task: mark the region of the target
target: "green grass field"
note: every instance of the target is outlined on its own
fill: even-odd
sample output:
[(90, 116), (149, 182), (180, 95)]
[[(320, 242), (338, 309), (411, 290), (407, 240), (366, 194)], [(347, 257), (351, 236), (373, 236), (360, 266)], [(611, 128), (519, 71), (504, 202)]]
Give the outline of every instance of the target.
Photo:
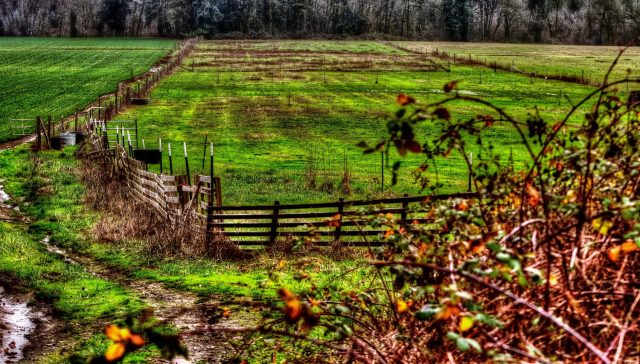
[[(364, 156), (355, 145), (362, 140), (374, 144), (386, 135), (385, 124), (397, 109), (395, 97), (403, 91), (422, 101), (434, 101), (444, 97), (442, 86), (449, 81), (458, 79), (461, 93), (487, 99), (523, 119), (537, 107), (548, 122), (561, 118), (571, 106), (566, 97), (574, 103), (591, 91), (590, 87), (526, 77), (513, 73), (466, 66), (453, 66), (451, 72), (434, 71), (432, 63), (424, 57), (378, 42), (318, 42), (284, 41), (268, 42), (242, 41), (238, 42), (203, 42), (185, 63), (186, 67), (162, 82), (152, 94), (152, 105), (132, 108), (118, 118), (139, 121), (140, 137), (148, 148), (156, 148), (161, 137), (164, 145), (172, 144), (174, 173), (185, 173), (182, 142), (188, 142), (190, 173), (201, 172), (205, 137), (216, 144), (216, 174), (222, 177), (223, 204), (272, 203), (275, 199), (284, 202), (306, 202), (374, 197), (418, 193), (412, 174), (422, 159), (418, 155), (407, 159), (397, 186), (390, 187), (390, 170), (385, 171), (385, 191), (381, 192), (381, 158), (380, 154)], [(439, 180), (447, 186), (439, 192), (457, 192), (466, 190), (467, 172), (461, 156), (453, 156), (438, 163)], [(516, 162), (522, 164), (527, 159), (515, 133), (507, 127), (496, 127), (487, 137), (506, 159), (512, 151)], [(472, 117), (483, 110), (467, 104), (454, 108), (454, 116), (458, 118)], [(341, 187), (345, 159), (349, 167), (351, 192), (346, 195)], [(316, 187), (309, 186), (309, 156), (316, 157)], [(441, 126), (431, 124), (420, 127), (420, 133), (434, 137)], [(477, 161), (480, 150), (470, 145)], [(165, 148), (164, 172), (169, 169)], [(209, 171), (207, 156), (204, 170)]]
[(10, 139), (9, 123), (11, 119), (34, 119), (38, 116), (59, 118), (71, 114), (76, 110), (94, 101), (101, 95), (114, 91), (118, 82), (147, 71), (155, 62), (170, 51), (175, 46), (175, 41), (155, 39), (114, 39), (16, 38), (0, 38), (0, 142)]
[[(496, 62), (509, 67), (514, 66), (517, 70), (528, 73), (560, 75), (584, 76), (594, 84), (601, 82), (610, 65), (623, 47), (609, 46), (586, 46), (494, 43), (427, 42), (393, 42), (401, 48), (422, 53), (430, 53), (437, 50), (447, 52), (452, 58), (455, 53), (457, 58), (466, 58), (470, 56), (474, 59), (491, 63)], [(624, 79), (628, 74), (634, 77), (640, 77), (640, 47), (630, 47), (622, 56), (617, 67), (612, 74), (612, 79)]]

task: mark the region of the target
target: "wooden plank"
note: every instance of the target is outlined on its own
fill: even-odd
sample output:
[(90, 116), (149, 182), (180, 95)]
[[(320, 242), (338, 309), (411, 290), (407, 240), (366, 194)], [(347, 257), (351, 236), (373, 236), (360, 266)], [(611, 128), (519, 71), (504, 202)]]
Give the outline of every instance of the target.
[[(472, 199), (478, 197), (478, 193), (460, 193), (456, 194), (452, 194), (428, 196), (403, 197), (386, 199), (366, 200), (344, 201), (345, 207), (354, 206), (364, 206), (384, 204), (396, 204), (422, 202), (438, 201), (456, 198)], [(284, 205), (279, 206), (280, 210), (303, 209), (336, 208), (340, 205), (340, 202), (330, 202), (328, 203), (296, 204)], [(275, 205), (248, 205), (246, 206), (228, 206), (214, 207), (218, 211), (269, 211), (274, 209)]]
[[(382, 245), (382, 243), (373, 243), (361, 241), (349, 242), (342, 242), (336, 243), (332, 241), (325, 241), (321, 242), (317, 242), (312, 245), (322, 247), (332, 246), (338, 244), (343, 246), (360, 247), (369, 247), (367, 246), (377, 247)], [(260, 241), (252, 241), (238, 240), (236, 241), (231, 241), (231, 243), (236, 245), (245, 247), (252, 246), (256, 247), (257, 246), (265, 246), (266, 242), (264, 243)]]
[[(298, 237), (314, 235), (324, 235), (333, 237), (335, 233), (332, 229), (331, 231), (312, 231), (314, 232), (306, 231), (278, 232), (278, 236), (296, 236)], [(266, 231), (260, 232), (254, 231), (226, 232), (225, 230), (224, 235), (231, 237), (267, 237), (271, 236), (271, 231)], [(342, 231), (341, 234), (343, 236), (368, 236), (384, 234), (386, 231), (372, 230), (367, 230), (363, 231)]]
[[(278, 214), (278, 219), (291, 219), (314, 218), (323, 218), (336, 216), (337, 212), (333, 211), (334, 212), (312, 212), (298, 213)], [(271, 219), (273, 218), (273, 214), (216, 214), (216, 219), (223, 220), (249, 220), (254, 219), (258, 220)], [(399, 214), (403, 212), (404, 210), (400, 208), (387, 208), (368, 213), (362, 213), (358, 211), (346, 211), (341, 215), (346, 216), (360, 216), (358, 215), (370, 216), (381, 213), (384, 214), (388, 213)]]
[[(267, 228), (271, 226), (271, 223), (243, 222), (215, 222), (212, 224), (216, 227), (225, 228)], [(307, 221), (301, 222), (280, 222), (278, 226), (281, 228), (285, 228), (302, 227), (306, 225), (310, 226), (323, 227), (327, 226), (327, 222), (321, 222), (315, 221), (311, 222)], [(433, 219), (429, 218), (418, 218), (414, 219), (397, 220), (396, 223), (403, 225), (411, 225), (414, 221), (420, 224), (433, 222)], [(343, 220), (341, 225), (344, 227), (357, 226), (361, 226), (366, 227), (369, 221), (365, 220)], [(214, 218), (217, 219), (219, 215), (214, 215)]]

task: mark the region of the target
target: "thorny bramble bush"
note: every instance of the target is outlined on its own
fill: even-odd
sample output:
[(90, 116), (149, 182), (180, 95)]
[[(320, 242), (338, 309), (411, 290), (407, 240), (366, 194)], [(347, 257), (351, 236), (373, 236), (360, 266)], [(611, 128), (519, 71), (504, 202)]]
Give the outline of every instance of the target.
[[(487, 101), (458, 93), (456, 81), (445, 85), (446, 99), (425, 105), (404, 94), (397, 98), (402, 108), (388, 125), (389, 140), (370, 148), (364, 144), (367, 153), (396, 147), (400, 154), (423, 153), (426, 161), (415, 173), (424, 190), (434, 190), (439, 186), (428, 174), (437, 159), (458, 153), (466, 159), (469, 140), (475, 141), (487, 157), (472, 166), (467, 158), (476, 196), (471, 199), (425, 202), (420, 211), (432, 221), (428, 224), (404, 224), (388, 214), (368, 219), (368, 225), (385, 228), (387, 232), (376, 240), (382, 247), (369, 249), (369, 266), (373, 279), (346, 293), (310, 284), (310, 290), (296, 294), (284, 288), (279, 291), (281, 300), (250, 343), (255, 347), (270, 346), (285, 356), (319, 362), (334, 361), (384, 363), (516, 361), (560, 362), (616, 362), (640, 360), (638, 314), (640, 298), (640, 151), (640, 105), (622, 96), (616, 88), (625, 83), (640, 84), (640, 80), (609, 81), (607, 75), (602, 86), (572, 108), (562, 121), (550, 121), (535, 113), (521, 121)], [(530, 160), (525, 168), (517, 168), (483, 141), (483, 133), (501, 123), (516, 130)], [(480, 104), (487, 112), (469, 119), (456, 119), (452, 113), (459, 102)], [(434, 141), (419, 140), (413, 128), (422, 122), (443, 128)], [(575, 123), (579, 113), (588, 109), (581, 122)]]

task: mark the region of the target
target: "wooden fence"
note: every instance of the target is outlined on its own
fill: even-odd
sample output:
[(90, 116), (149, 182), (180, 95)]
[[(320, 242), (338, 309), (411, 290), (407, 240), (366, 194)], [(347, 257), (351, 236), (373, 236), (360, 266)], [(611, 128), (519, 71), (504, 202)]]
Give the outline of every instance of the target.
[(392, 198), (372, 200), (362, 200), (304, 204), (281, 204), (277, 201), (271, 206), (227, 206), (213, 207), (213, 222), (208, 226), (215, 231), (222, 232), (238, 245), (272, 245), (280, 238), (292, 238), (311, 237), (315, 245), (328, 245), (338, 242), (353, 246), (368, 246), (371, 242), (367, 237), (382, 235), (387, 231), (381, 227), (375, 228), (370, 227), (369, 218), (381, 215), (386, 216), (390, 214), (398, 224), (427, 224), (433, 221), (422, 207), (426, 203), (457, 198), (475, 198), (475, 193), (462, 193), (460, 194)]
[[(192, 213), (197, 221), (205, 225), (214, 205), (221, 206), (220, 179), (216, 177), (212, 180), (211, 176), (194, 175), (195, 184), (191, 186), (186, 176), (173, 176), (148, 172), (146, 164), (129, 156), (128, 150), (118, 143), (113, 149), (105, 148), (105, 138), (93, 134), (80, 152), (84, 157), (99, 161), (102, 167), (111, 169), (115, 175), (121, 177), (132, 196), (140, 202), (148, 206), (150, 210), (172, 221), (187, 213)], [(90, 149), (86, 148), (86, 144), (91, 145)]]
[(315, 245), (325, 246), (337, 243), (353, 246), (366, 246), (372, 243), (372, 236), (382, 235), (387, 231), (381, 227), (371, 227), (370, 217), (391, 215), (398, 224), (428, 224), (433, 222), (424, 206), (429, 203), (457, 198), (469, 199), (477, 197), (475, 193), (465, 193), (445, 195), (391, 198), (372, 200), (361, 200), (303, 204), (281, 204), (277, 201), (272, 205), (238, 206), (222, 206), (220, 178), (208, 176), (196, 175), (192, 186), (186, 176), (173, 176), (148, 172), (145, 164), (129, 156), (128, 149), (119, 144), (111, 149), (105, 148), (105, 137), (93, 134), (83, 148), (84, 156), (99, 161), (104, 168), (110, 168), (125, 184), (132, 197), (147, 206), (152, 211), (173, 223), (184, 223), (195, 224), (203, 229), (209, 240), (219, 233), (227, 237), (234, 243), (241, 246), (270, 246), (283, 239), (311, 238)]

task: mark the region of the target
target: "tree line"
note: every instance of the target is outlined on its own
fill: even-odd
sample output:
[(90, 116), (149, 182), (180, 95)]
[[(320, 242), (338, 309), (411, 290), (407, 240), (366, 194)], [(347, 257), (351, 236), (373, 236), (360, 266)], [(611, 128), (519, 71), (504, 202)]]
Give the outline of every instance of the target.
[(640, 0), (1, 0), (0, 5), (0, 35), (103, 36), (146, 36), (183, 37), (201, 35), (210, 38), (235, 37), (239, 38), (320, 37), (394, 38), (463, 41), (501, 41), (603, 44), (622, 44), (637, 40), (640, 35)]

